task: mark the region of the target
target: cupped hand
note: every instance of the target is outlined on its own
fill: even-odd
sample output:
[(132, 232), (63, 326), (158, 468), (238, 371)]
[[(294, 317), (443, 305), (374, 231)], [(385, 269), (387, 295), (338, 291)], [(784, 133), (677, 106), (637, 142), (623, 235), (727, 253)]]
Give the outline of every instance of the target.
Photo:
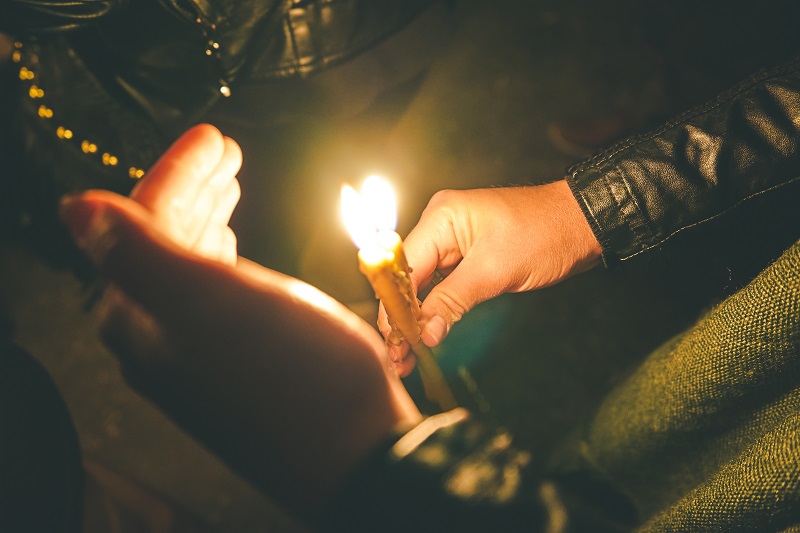
[[(242, 153), (237, 143), (209, 124), (200, 124), (186, 131), (159, 159), (132, 190), (130, 197), (147, 210), (150, 224), (177, 245), (201, 256), (228, 264), (235, 264), (237, 260), (237, 240), (228, 223), (240, 197), (240, 187), (236, 175), (242, 164)], [(113, 281), (107, 285), (99, 311), (102, 332), (125, 331), (124, 339), (127, 344), (135, 343), (140, 353), (147, 353), (154, 360), (164, 357), (162, 333), (153, 318), (120, 290)], [(105, 335), (112, 348), (128, 351), (129, 347), (115, 342), (120, 335)]]
[[(74, 238), (100, 272), (115, 287), (121, 301), (109, 307), (101, 325), (104, 340), (119, 357), (130, 382), (252, 482), (300, 515), (313, 520), (358, 463), (396, 430), (418, 423), (421, 416), (398, 379), (387, 371), (385, 352), (379, 334), (339, 303), (309, 285), (244, 260), (231, 261), (226, 239), (217, 239), (207, 228), (227, 222), (230, 199), (225, 200), (238, 151), (215, 130), (203, 126), (179, 140), (133, 192), (136, 200), (105, 191), (90, 191), (63, 200), (61, 216)], [(210, 189), (220, 194), (217, 199), (197, 201)], [(208, 246), (196, 244), (210, 234)]]
[(202, 124), (192, 128), (182, 135), (164, 154), (133, 189), (130, 196), (154, 214), (152, 222), (164, 233), (183, 246), (203, 256), (234, 265), (237, 257), (236, 238), (228, 224), (240, 197), (241, 191), (236, 175), (242, 164), (242, 151), (233, 139), (223, 136), (214, 126)]
[[(437, 271), (445, 278), (433, 287), (421, 305), (422, 342), (431, 347), (438, 345), (448, 334), (452, 326), (477, 304), (502, 294), (533, 290), (554, 284), (572, 275), (589, 269), (600, 262), (601, 248), (564, 180), (539, 186), (440, 191), (429, 202), (418, 223), (405, 240), (404, 248), (410, 267), (412, 284), (418, 289), (428, 286)], [(412, 370), (415, 360), (406, 343), (394, 344), (385, 314), (381, 308), (379, 328), (388, 341), (390, 357), (398, 373), (405, 376)]]

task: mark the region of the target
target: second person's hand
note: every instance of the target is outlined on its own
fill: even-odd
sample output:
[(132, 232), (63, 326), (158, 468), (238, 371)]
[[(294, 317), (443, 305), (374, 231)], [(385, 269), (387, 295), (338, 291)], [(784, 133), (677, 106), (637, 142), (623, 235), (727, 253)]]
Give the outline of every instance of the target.
[[(445, 338), (454, 324), (476, 305), (504, 293), (529, 291), (552, 285), (574, 274), (588, 270), (600, 262), (601, 248), (566, 182), (562, 180), (550, 184), (537, 186), (481, 189), (461, 191), (449, 190), (439, 192), (431, 199), (419, 222), (406, 239), (404, 248), (410, 266), (412, 283), (416, 289), (428, 286), (437, 270), (445, 278), (433, 287), (421, 306), (422, 341), (429, 346), (436, 346)], [(390, 357), (400, 375), (408, 375), (416, 361), (413, 356), (406, 357), (408, 348), (405, 342), (399, 345), (389, 342)], [(390, 339), (390, 328), (382, 309), (379, 318), (379, 327), (385, 338)]]

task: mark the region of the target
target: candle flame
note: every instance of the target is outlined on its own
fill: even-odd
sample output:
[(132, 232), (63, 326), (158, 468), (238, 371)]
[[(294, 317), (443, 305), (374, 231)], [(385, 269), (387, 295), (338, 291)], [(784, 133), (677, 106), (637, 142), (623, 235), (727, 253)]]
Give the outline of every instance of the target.
[(380, 233), (395, 230), (397, 222), (397, 210), (394, 192), (388, 182), (378, 176), (370, 176), (363, 182), (360, 193), (348, 185), (343, 186), (341, 194), (341, 210), (345, 227), (358, 248), (363, 249), (375, 243)]

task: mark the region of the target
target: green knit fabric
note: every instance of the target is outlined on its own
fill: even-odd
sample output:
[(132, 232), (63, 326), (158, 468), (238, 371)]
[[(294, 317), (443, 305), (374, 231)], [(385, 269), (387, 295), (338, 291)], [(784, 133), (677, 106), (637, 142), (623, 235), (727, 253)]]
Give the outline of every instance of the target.
[(657, 350), (603, 402), (579, 445), (582, 457), (627, 492), (641, 511), (643, 531), (797, 531), (800, 523), (800, 305), (800, 243), (796, 244), (748, 285), (708, 313), (694, 327)]

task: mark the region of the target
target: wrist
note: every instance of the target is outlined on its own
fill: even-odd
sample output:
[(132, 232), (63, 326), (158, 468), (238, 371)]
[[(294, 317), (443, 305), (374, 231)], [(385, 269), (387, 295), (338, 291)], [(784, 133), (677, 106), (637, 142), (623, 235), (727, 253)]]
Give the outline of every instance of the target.
[(575, 262), (571, 274), (584, 272), (593, 268), (602, 262), (603, 249), (583, 211), (580, 204), (574, 195), (566, 179), (553, 183), (563, 200), (561, 204), (564, 210), (565, 225), (569, 234)]

